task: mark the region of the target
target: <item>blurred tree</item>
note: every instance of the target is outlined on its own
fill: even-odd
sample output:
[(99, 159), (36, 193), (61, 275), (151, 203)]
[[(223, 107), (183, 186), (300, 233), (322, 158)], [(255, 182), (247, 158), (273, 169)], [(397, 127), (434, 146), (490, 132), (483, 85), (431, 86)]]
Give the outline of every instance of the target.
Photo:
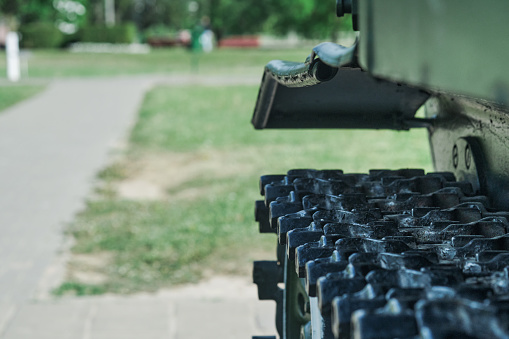
[[(144, 30), (150, 27), (163, 26), (175, 29), (190, 28), (195, 26), (205, 14), (211, 18), (211, 26), (218, 37), (228, 34), (246, 34), (264, 32), (269, 32), (279, 34), (285, 34), (292, 31), (309, 38), (318, 38), (331, 37), (346, 25), (341, 23), (349, 20), (338, 20), (335, 16), (334, 2), (324, 2), (320, 0), (115, 0), (115, 15), (118, 23), (135, 22), (140, 30)], [(91, 24), (104, 24), (105, 0), (0, 0), (0, 11), (4, 14), (16, 16), (21, 24), (39, 21), (64, 21), (66, 17), (80, 16), (82, 11), (73, 13), (65, 10), (72, 3), (78, 3), (85, 7), (87, 20)], [(55, 10), (55, 5), (60, 3), (59, 10)]]
[(21, 24), (45, 21), (54, 21), (56, 13), (52, 1), (42, 0), (32, 0), (28, 1), (18, 0), (0, 0), (0, 10), (3, 14), (15, 16)]
[(89, 0), (89, 4), (87, 13), (87, 17), (88, 23), (93, 25), (100, 24), (104, 24), (105, 21), (104, 16), (104, 0)]
[(237, 34), (269, 32), (282, 35), (292, 31), (309, 38), (320, 38), (331, 37), (341, 29), (348, 29), (348, 20), (339, 20), (335, 14), (335, 1), (327, 2), (317, 0), (209, 0), (210, 14), (213, 29), (219, 37), (224, 34)]
[(210, 9), (209, 9), (212, 27), (219, 39), (222, 35), (229, 34), (233, 34), (258, 33), (262, 31), (266, 22), (272, 11), (272, 4), (275, 0), (245, 0), (241, 1), (235, 0), (210, 0)]
[(339, 30), (351, 30), (351, 20), (347, 18), (338, 19), (335, 14), (335, 1), (325, 2), (318, 0), (280, 0), (271, 2), (271, 16), (267, 21), (268, 28), (279, 34), (285, 34), (292, 30), (297, 33), (308, 38), (330, 38), (334, 39)]
[(53, 0), (53, 7), (56, 11), (54, 22), (60, 31), (65, 34), (73, 34), (77, 32), (86, 22), (86, 15), (87, 11), (86, 7), (88, 4), (86, 0)]
[(181, 1), (169, 0), (134, 0), (135, 5), (130, 15), (130, 20), (135, 19), (138, 28), (142, 30), (154, 25), (162, 25), (171, 26), (173, 23), (173, 19), (179, 20), (176, 18), (171, 18), (176, 6), (177, 8)]
[[(118, 23), (123, 23), (134, 20), (134, 18), (133, 14), (135, 6), (137, 2), (136, 0), (115, 0), (116, 19)], [(99, 1), (104, 2), (104, 0)]]
[(63, 21), (72, 22), (84, 15), (88, 6), (88, 0), (4, 0), (0, 0), (0, 13), (4, 15), (16, 17), (20, 24), (24, 24), (38, 22), (55, 22), (55, 20), (59, 19)]
[[(189, 14), (188, 9), (188, 4), (191, 0), (115, 0), (115, 15), (117, 23), (135, 22), (139, 29), (143, 30), (149, 27), (160, 26), (167, 26), (176, 29), (185, 27), (191, 25), (188, 21)], [(88, 20), (92, 24), (105, 24), (104, 0), (88, 0), (89, 4)]]
[(19, 6), (19, 1), (17, 0), (0, 0), (0, 12), (5, 15), (13, 15), (17, 13)]

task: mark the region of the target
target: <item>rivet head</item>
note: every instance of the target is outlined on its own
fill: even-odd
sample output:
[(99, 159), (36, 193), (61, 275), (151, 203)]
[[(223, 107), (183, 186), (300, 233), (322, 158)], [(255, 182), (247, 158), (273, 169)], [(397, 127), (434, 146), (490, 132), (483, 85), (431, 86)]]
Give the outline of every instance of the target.
[(465, 164), (467, 169), (470, 169), (471, 164), (472, 160), (471, 150), (469, 145), (467, 144), (465, 148), (464, 156), (465, 158)]
[(456, 144), (455, 144), (453, 148), (452, 157), (453, 164), (454, 168), (457, 168), (458, 166), (459, 161), (458, 148)]

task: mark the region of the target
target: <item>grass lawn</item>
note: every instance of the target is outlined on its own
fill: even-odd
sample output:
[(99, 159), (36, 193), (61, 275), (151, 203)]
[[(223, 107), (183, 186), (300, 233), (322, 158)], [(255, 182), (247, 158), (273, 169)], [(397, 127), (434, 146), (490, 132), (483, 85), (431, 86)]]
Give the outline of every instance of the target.
[(432, 170), (425, 130), (413, 130), (409, 132), (334, 130), (279, 130), (255, 131), (249, 123), (257, 93), (257, 86), (179, 87), (161, 86), (149, 92), (140, 111), (139, 119), (131, 134), (129, 147), (124, 156), (101, 173), (96, 196), (90, 199), (86, 208), (69, 228), (69, 232), (76, 240), (67, 281), (56, 290), (57, 294), (89, 294), (109, 292), (122, 293), (151, 290), (189, 282), (214, 274), (250, 274), (252, 259), (274, 259), (275, 235), (259, 235), (253, 217), (254, 200), (259, 199), (258, 179), (261, 174), (283, 173), (292, 168), (341, 168), (350, 172), (365, 172), (371, 168), (386, 168), (417, 167)]
[[(281, 59), (293, 61), (304, 61), (311, 51), (311, 47), (306, 48), (273, 50), (255, 49), (248, 50), (244, 49), (218, 49), (209, 54), (202, 53), (197, 58), (184, 48), (162, 49), (153, 49), (149, 54), (78, 53), (73, 53), (66, 50), (33, 50), (24, 54), (23, 64), (28, 66), (28, 74), (30, 78), (81, 77), (144, 74), (173, 74), (177, 73), (222, 74), (254, 75), (261, 76), (264, 65), (269, 61), (275, 59)], [(5, 53), (0, 53), (0, 74), (5, 74)], [(198, 60), (198, 70), (191, 67), (191, 59)], [(27, 73), (25, 67), (23, 72)]]
[[(132, 75), (143, 74), (180, 74), (221, 75), (230, 74), (261, 77), (264, 65), (270, 60), (279, 58), (288, 60), (303, 61), (312, 49), (310, 48), (271, 50), (255, 49), (251, 50), (239, 49), (222, 49), (216, 50), (209, 54), (202, 54), (198, 56), (198, 70), (191, 67), (191, 54), (184, 48), (162, 49), (154, 49), (148, 54), (79, 53), (73, 53), (66, 50), (34, 50), (24, 53), (22, 59), (22, 80), (41, 78), (83, 77)], [(6, 84), (0, 87), (0, 111), (41, 91), (45, 87), (41, 85), (15, 84)], [(0, 54), (0, 74), (6, 74), (6, 52)]]
[(5, 109), (32, 96), (40, 92), (45, 88), (41, 85), (11, 85), (9, 86), (0, 86), (0, 111)]

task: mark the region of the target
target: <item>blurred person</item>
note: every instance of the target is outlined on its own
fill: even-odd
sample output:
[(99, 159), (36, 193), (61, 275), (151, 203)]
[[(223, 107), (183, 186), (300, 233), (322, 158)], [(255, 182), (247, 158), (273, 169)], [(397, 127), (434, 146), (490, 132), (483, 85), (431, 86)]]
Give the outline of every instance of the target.
[(204, 30), (202, 25), (201, 24), (197, 24), (192, 28), (191, 33), (191, 39), (189, 47), (190, 47), (191, 55), (191, 70), (197, 72), (199, 69), (199, 57), (201, 53), (202, 49), (200, 38)]
[(206, 29), (201, 35), (200, 37), (200, 41), (203, 51), (207, 53), (210, 53), (213, 49), (214, 34), (213, 33), (210, 29)]
[(210, 18), (207, 16), (203, 16), (201, 20), (201, 26), (203, 27), (203, 31), (200, 37), (200, 43), (203, 51), (207, 53), (212, 52), (213, 48), (214, 35), (211, 29), (210, 22)]
[(178, 34), (178, 39), (180, 44), (187, 47), (190, 47), (191, 41), (191, 34), (189, 30), (187, 29), (182, 29), (184, 30), (180, 30)]

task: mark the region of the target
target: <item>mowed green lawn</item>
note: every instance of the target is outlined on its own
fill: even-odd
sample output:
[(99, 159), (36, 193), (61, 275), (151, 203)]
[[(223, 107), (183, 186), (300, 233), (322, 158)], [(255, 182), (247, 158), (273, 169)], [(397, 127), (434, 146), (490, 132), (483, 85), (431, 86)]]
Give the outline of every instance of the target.
[(32, 96), (35, 95), (43, 90), (46, 87), (42, 85), (21, 85), (13, 84), (15, 85), (4, 86), (0, 86), (0, 112), (13, 105), (17, 103), (27, 99)]
[(68, 232), (76, 239), (67, 281), (55, 292), (84, 294), (109, 292), (122, 293), (151, 290), (191, 282), (216, 274), (250, 274), (252, 259), (274, 259), (275, 235), (259, 235), (253, 215), (254, 200), (259, 199), (258, 182), (259, 175), (283, 173), (292, 168), (343, 169), (349, 172), (365, 172), (371, 168), (398, 168), (417, 167), (432, 170), (425, 130), (414, 130), (410, 132), (336, 130), (254, 130), (249, 123), (258, 91), (257, 86), (174, 87), (160, 86), (147, 93), (125, 155), (101, 173), (97, 194), (88, 202), (87, 209), (78, 215)]
[[(22, 54), (22, 73), (25, 78), (27, 74), (31, 78), (82, 77), (99, 76), (110, 76), (144, 74), (184, 74), (188, 73), (211, 74), (261, 75), (264, 64), (273, 59), (279, 59), (297, 61), (304, 61), (311, 51), (311, 47), (294, 49), (218, 49), (210, 53), (193, 54), (184, 48), (160, 49), (153, 49), (147, 54), (81, 53), (75, 53), (65, 50), (31, 50)], [(0, 74), (5, 74), (6, 70), (5, 53), (0, 53)], [(191, 65), (197, 63), (198, 68)]]
[(81, 53), (74, 53), (67, 50), (30, 50), (21, 52), (21, 80), (17, 83), (9, 83), (6, 79), (6, 56), (5, 52), (0, 53), (0, 75), (4, 74), (5, 81), (0, 84), (0, 111), (43, 90), (46, 80), (71, 77), (102, 77), (106, 76), (153, 75), (216, 75), (257, 76), (261, 77), (264, 65), (270, 60), (277, 59), (303, 61), (310, 52), (312, 47), (288, 49), (218, 49), (210, 53), (192, 54), (185, 48), (161, 49), (153, 49), (147, 54)]

